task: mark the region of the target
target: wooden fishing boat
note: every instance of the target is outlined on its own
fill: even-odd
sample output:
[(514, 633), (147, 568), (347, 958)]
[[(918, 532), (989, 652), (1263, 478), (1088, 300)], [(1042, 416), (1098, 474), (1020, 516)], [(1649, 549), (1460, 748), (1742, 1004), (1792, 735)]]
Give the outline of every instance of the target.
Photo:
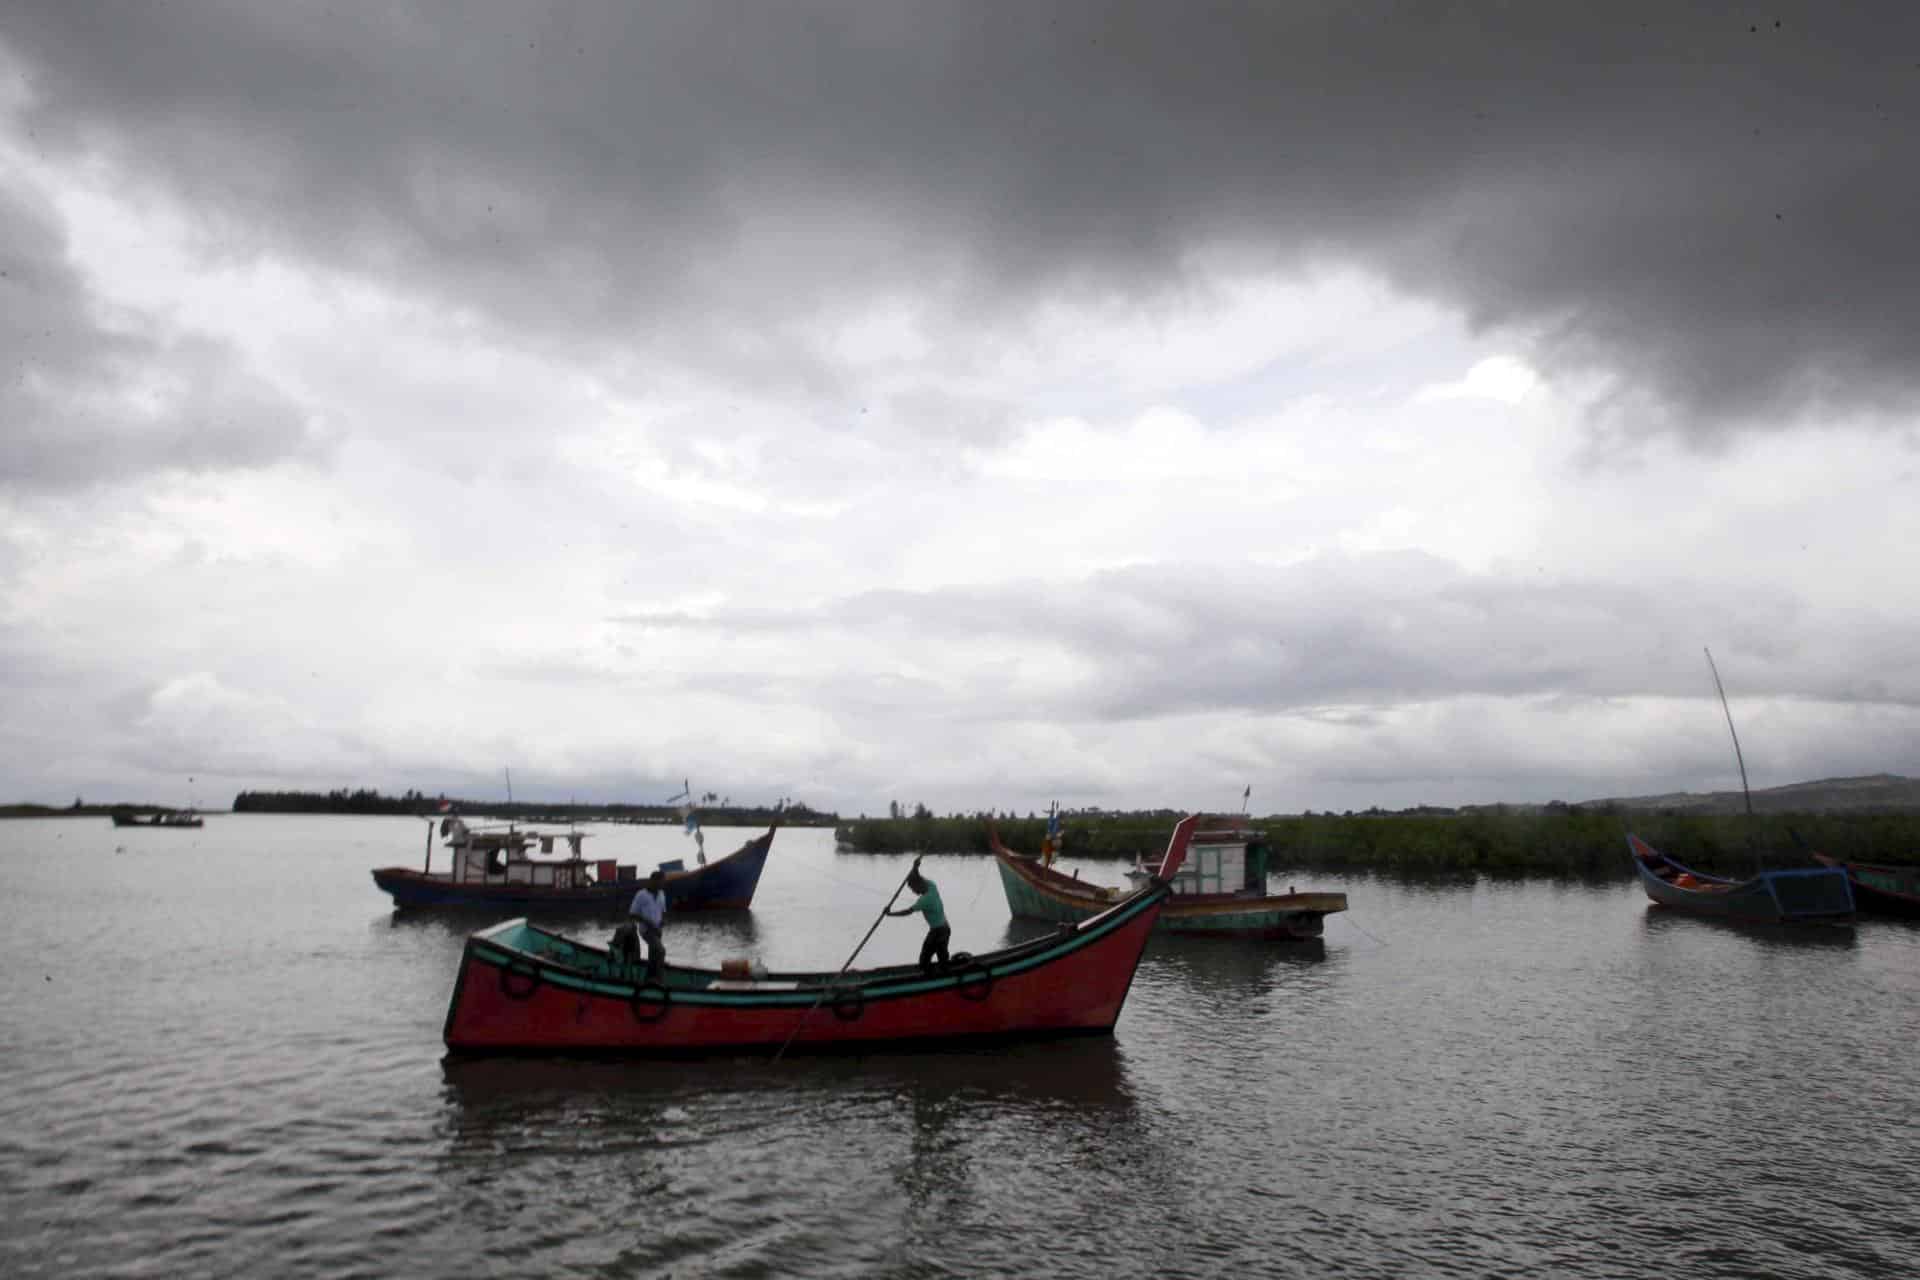
[[(627, 908), (641, 881), (637, 865), (586, 859), (581, 850), (588, 833), (576, 831), (548, 834), (511, 826), (497, 830), (471, 829), (456, 816), (439, 824), (452, 858), (447, 872), (431, 871), (431, 828), (427, 865), (421, 869), (386, 867), (371, 872), (377, 887), (391, 895), (398, 909), (457, 908), (527, 911), (580, 910), (613, 913)], [(680, 859), (662, 863), (669, 911), (742, 910), (750, 908), (778, 823), (725, 857), (689, 868)], [(561, 858), (532, 857), (535, 848), (548, 855), (562, 842), (567, 853)]]
[(1741, 881), (1698, 873), (1658, 852), (1632, 833), (1627, 837), (1635, 869), (1648, 896), (1656, 903), (1689, 912), (1751, 922), (1852, 925), (1856, 904), (1847, 874), (1832, 867), (1764, 871)]
[(201, 817), (191, 811), (183, 812), (159, 812), (146, 815), (116, 812), (111, 815), (115, 827), (131, 827), (177, 829), (197, 829), (204, 825)]
[(1849, 861), (1814, 852), (1813, 857), (1827, 867), (1839, 869), (1848, 877), (1858, 910), (1867, 913), (1920, 919), (1920, 866)]
[(739, 960), (713, 970), (667, 966), (657, 981), (599, 949), (515, 919), (469, 937), (444, 1026), (444, 1042), (453, 1054), (548, 1053), (663, 1055), (849, 1050), (932, 1046), (1110, 1033), (1124, 1005), (1139, 958), (1185, 853), (1196, 819), (1179, 823), (1155, 881), (1088, 920), (1062, 925), (1053, 933), (977, 957), (957, 953), (949, 966), (927, 973), (914, 964), (835, 972), (766, 972)]
[[(1155, 927), (1162, 932), (1279, 940), (1311, 940), (1323, 936), (1325, 916), (1347, 909), (1345, 893), (1317, 892), (1268, 893), (1268, 847), (1263, 836), (1237, 815), (1208, 820), (1208, 826), (1195, 832), (1184, 865), (1172, 881), (1172, 894)], [(1087, 919), (1113, 905), (1127, 890), (1094, 884), (1053, 868), (1042, 859), (1008, 850), (990, 825), (989, 837), (1010, 911), (1017, 918), (1073, 922)]]

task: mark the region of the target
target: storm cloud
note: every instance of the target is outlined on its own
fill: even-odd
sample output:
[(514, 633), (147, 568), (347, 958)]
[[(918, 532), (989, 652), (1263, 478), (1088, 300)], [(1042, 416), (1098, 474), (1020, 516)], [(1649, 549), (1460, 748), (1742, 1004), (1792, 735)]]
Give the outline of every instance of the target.
[(1009, 325), (1056, 296), (1158, 299), (1206, 288), (1219, 263), (1359, 266), (1518, 340), (1544, 370), (1590, 388), (1597, 424), (1614, 433), (1681, 432), (1698, 439), (1829, 416), (1903, 421), (1920, 387), (1915, 296), (1920, 17), (1909, 5), (1774, 5), (1763, 15), (1704, 5), (1063, 4), (1036, 6), (818, 4), (110, 6), (55, 3), (16, 6), (3, 34), (27, 85), (23, 121), (39, 145), (100, 159), (200, 218), (219, 253), (289, 254), (388, 279), (484, 315), (528, 340), (688, 358), (834, 395), (833, 361), (807, 338), (821, 316), (906, 294), (945, 326)]

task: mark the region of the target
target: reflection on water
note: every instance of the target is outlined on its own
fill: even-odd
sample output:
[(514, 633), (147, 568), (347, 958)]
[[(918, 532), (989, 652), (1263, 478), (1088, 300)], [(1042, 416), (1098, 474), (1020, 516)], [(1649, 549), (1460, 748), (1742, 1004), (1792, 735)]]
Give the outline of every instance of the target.
[(1643, 917), (1643, 928), (1648, 937), (1678, 936), (1697, 931), (1716, 931), (1744, 938), (1758, 946), (1791, 949), (1805, 947), (1851, 949), (1858, 944), (1857, 928), (1830, 924), (1791, 924), (1748, 921), (1701, 915), (1649, 901)]
[[(1142, 1124), (1123, 1051), (1110, 1037), (1008, 1047), (997, 1051), (688, 1063), (446, 1059), (441, 1063), (445, 1124), (437, 1176), (462, 1202), (463, 1230), (510, 1250), (515, 1228), (575, 1239), (594, 1257), (639, 1268), (720, 1269), (728, 1262), (753, 1274), (898, 1274), (907, 1256), (966, 1257), (968, 1273), (1015, 1274), (1034, 1266), (1028, 1234), (1038, 1204), (1109, 1183), (1116, 1195), (1151, 1157), (1155, 1138)], [(1074, 1250), (1095, 1258), (1111, 1256), (1070, 1228), (1061, 1233)], [(1006, 1223), (983, 1238), (970, 1224)]]
[(1133, 1106), (1122, 1049), (1112, 1037), (1088, 1037), (960, 1051), (819, 1056), (771, 1061), (762, 1055), (702, 1060), (696, 1067), (680, 1061), (615, 1062), (568, 1059), (475, 1059), (447, 1056), (440, 1061), (446, 1103), (462, 1115), (528, 1117), (550, 1108), (567, 1109), (583, 1096), (626, 1098), (641, 1106), (670, 1106), (691, 1096), (745, 1102), (776, 1097), (786, 1106), (818, 1095), (839, 1095), (855, 1090), (941, 1102), (964, 1101), (1002, 1105), (1120, 1110)]

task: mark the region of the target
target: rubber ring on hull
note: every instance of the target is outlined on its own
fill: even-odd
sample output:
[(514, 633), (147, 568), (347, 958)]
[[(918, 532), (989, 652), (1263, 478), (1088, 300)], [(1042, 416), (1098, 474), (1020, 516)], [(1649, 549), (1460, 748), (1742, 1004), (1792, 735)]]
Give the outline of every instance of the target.
[(512, 961), (500, 970), (499, 983), (501, 993), (509, 999), (517, 1001), (529, 1000), (543, 983), (539, 970), (519, 967), (519, 961)]
[[(649, 980), (636, 986), (628, 1001), (631, 1014), (635, 1021), (644, 1024), (658, 1023), (668, 1014), (672, 1001), (671, 992), (658, 980)], [(659, 992), (657, 1000), (642, 1000), (643, 993), (651, 989)], [(642, 1014), (644, 1009), (654, 1009), (651, 1014)]]
[(829, 1007), (837, 1020), (850, 1023), (859, 1020), (863, 1015), (866, 1002), (863, 989), (857, 986), (839, 988), (829, 1001)]
[(961, 969), (956, 991), (962, 998), (982, 1003), (990, 997), (995, 980), (991, 971), (983, 962), (971, 961)]

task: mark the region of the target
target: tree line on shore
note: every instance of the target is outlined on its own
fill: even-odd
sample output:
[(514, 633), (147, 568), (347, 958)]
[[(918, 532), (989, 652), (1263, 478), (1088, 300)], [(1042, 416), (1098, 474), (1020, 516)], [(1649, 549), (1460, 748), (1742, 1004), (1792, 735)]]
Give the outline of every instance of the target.
[[(1345, 872), (1539, 874), (1608, 878), (1632, 875), (1624, 837), (1629, 830), (1676, 859), (1701, 870), (1736, 877), (1757, 869), (1812, 865), (1812, 850), (1853, 861), (1904, 863), (1920, 862), (1920, 811), (1711, 813), (1692, 810), (1630, 808), (1611, 804), (1524, 809), (1493, 806), (1452, 812), (1427, 810), (1278, 815), (1252, 819), (1274, 849), (1274, 867)], [(241, 792), (232, 806), (235, 813), (435, 815), (452, 812), (530, 822), (607, 821), (675, 823), (681, 820), (676, 806), (653, 804), (478, 803), (410, 790), (394, 797), (365, 788), (326, 792)], [(892, 806), (892, 816), (846, 820), (796, 802), (779, 815), (782, 826), (834, 827), (839, 848), (862, 853), (987, 853), (990, 819), (1008, 848), (1036, 852), (1048, 825), (1044, 816), (935, 815), (923, 805)], [(1063, 814), (1063, 856), (1070, 859), (1153, 862), (1161, 855), (1178, 812), (1156, 811)], [(98, 816), (126, 810), (157, 811), (165, 806), (85, 803), (77, 798), (72, 806), (0, 805), (0, 817)], [(774, 820), (770, 807), (728, 806), (699, 809), (707, 826), (757, 826)]]
[[(1274, 868), (1349, 872), (1534, 874), (1610, 878), (1632, 876), (1625, 836), (1629, 831), (1688, 866), (1734, 878), (1764, 868), (1813, 865), (1812, 850), (1849, 860), (1884, 862), (1920, 861), (1920, 813), (1848, 813), (1736, 815), (1562, 808), (1546, 811), (1477, 810), (1452, 816), (1379, 814), (1274, 816), (1250, 820), (1273, 847)], [(861, 819), (836, 826), (838, 847), (860, 853), (987, 853), (989, 820), (1008, 849), (1037, 852), (1048, 823), (1044, 817), (924, 816)], [(1061, 857), (1077, 859), (1154, 862), (1163, 851), (1177, 814), (1165, 812), (1064, 817)]]
[[(239, 792), (233, 803), (234, 813), (407, 815), (432, 817), (447, 812), (530, 822), (611, 821), (674, 823), (683, 820), (677, 805), (616, 803), (598, 804), (530, 802), (476, 802), (443, 796), (427, 796), (414, 789), (393, 797), (368, 788), (325, 792)], [(711, 826), (760, 825), (771, 823), (777, 810), (770, 806), (731, 805), (697, 806), (702, 824)], [(816, 811), (797, 801), (778, 811), (783, 826), (826, 826), (835, 824), (838, 815)]]

